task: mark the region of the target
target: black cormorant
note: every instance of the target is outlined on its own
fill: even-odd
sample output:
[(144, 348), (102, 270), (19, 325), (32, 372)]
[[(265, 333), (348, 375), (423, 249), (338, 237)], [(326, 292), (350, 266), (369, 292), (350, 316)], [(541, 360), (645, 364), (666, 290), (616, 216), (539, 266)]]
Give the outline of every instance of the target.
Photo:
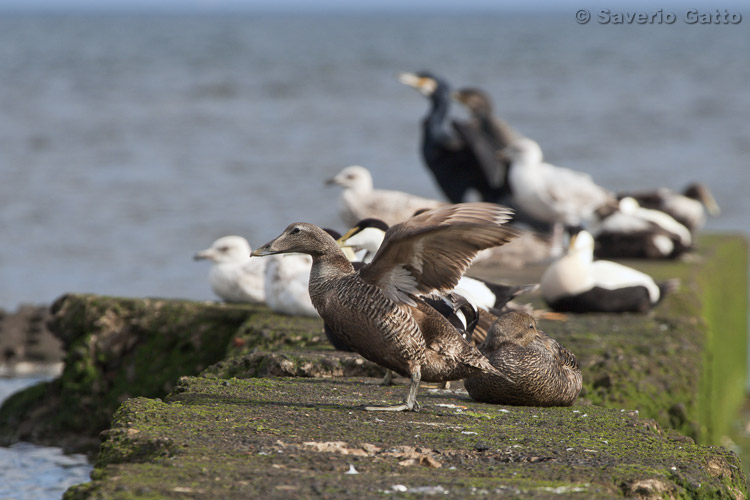
[(467, 192), (473, 189), (478, 192), (482, 200), (497, 203), (501, 201), (504, 193), (503, 175), (496, 176), (498, 162), (493, 148), (482, 135), (480, 130), (470, 122), (461, 122), (448, 118), (451, 101), (451, 90), (449, 84), (443, 79), (429, 72), (400, 73), (399, 81), (416, 89), (430, 100), (432, 106), (423, 121), (422, 152), (424, 161), (433, 174), (442, 191), (453, 204), (466, 201)]

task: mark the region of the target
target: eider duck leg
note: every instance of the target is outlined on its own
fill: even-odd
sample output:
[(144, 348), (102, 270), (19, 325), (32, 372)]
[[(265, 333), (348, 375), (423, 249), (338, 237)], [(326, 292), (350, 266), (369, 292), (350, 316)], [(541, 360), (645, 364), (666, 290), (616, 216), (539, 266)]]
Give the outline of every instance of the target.
[(365, 407), (365, 410), (370, 411), (419, 411), (419, 405), (416, 400), (416, 398), (421, 379), (421, 371), (418, 369), (411, 374), (411, 379), (408, 393), (406, 398), (402, 404), (393, 406), (369, 406)]
[(387, 368), (384, 377), (380, 380), (375, 382), (371, 381), (366, 381), (365, 384), (386, 386), (395, 385), (393, 381), (394, 377), (393, 371)]

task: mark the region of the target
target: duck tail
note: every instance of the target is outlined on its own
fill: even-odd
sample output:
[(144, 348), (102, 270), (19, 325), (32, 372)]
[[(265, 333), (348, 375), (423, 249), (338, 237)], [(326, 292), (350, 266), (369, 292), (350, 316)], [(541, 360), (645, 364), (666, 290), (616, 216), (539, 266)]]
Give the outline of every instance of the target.
[(671, 279), (657, 283), (660, 292), (659, 301), (660, 303), (666, 295), (675, 291), (679, 288), (681, 283), (679, 279)]

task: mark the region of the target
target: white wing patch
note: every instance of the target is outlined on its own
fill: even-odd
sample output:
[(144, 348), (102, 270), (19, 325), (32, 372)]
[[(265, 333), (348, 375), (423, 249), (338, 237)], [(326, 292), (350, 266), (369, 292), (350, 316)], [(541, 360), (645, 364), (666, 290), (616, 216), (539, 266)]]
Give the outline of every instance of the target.
[[(412, 252), (408, 264), (415, 269), (416, 272), (421, 274), (423, 272), (424, 250), (424, 243), (421, 239), (416, 241), (412, 248)], [(414, 281), (416, 285), (416, 280), (414, 280)]]
[(418, 285), (416, 278), (406, 269), (402, 266), (395, 266), (388, 275), (387, 281), (382, 288), (384, 293), (393, 301), (401, 303), (405, 303), (412, 306), (416, 306), (416, 302), (409, 295), (418, 293), (417, 285)]

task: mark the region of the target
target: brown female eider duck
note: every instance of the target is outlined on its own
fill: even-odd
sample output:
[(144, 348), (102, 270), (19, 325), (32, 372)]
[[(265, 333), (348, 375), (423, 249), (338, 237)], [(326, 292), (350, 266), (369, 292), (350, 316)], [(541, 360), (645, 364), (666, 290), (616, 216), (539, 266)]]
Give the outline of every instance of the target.
[(646, 312), (661, 301), (667, 291), (674, 289), (677, 285), (677, 280), (672, 280), (659, 284), (646, 274), (618, 263), (602, 260), (593, 261), (594, 239), (586, 230), (572, 236), (567, 254), (552, 263), (544, 272), (541, 279), (541, 290), (543, 298), (553, 310), (564, 312)]
[(416, 396), (421, 380), (436, 382), (459, 379), (481, 373), (492, 373), (503, 376), (452, 324), (420, 297), (435, 292), (446, 292), (454, 287), (476, 253), (483, 249), (504, 244), (516, 236), (515, 231), (502, 225), (511, 217), (512, 211), (502, 206), (486, 203), (468, 203), (447, 206), (431, 210), (390, 228), (380, 249), (372, 262), (355, 271), (333, 238), (315, 225), (304, 223), (293, 223), (277, 238), (256, 250), (253, 255), (299, 252), (311, 255), (313, 260), (309, 285), (310, 297), (319, 314), (334, 332), (363, 357), (411, 379), (408, 394), (403, 404), (391, 407), (370, 407), (366, 409), (400, 411), (417, 409)]
[(513, 311), (500, 316), (490, 329), (484, 342), (479, 345), (479, 349), (505, 377), (488, 374), (482, 374), (464, 379), (464, 385), (470, 396), (477, 401), (498, 404), (530, 406), (568, 406), (574, 403), (582, 387), (582, 376), (575, 356), (556, 341), (537, 329), (535, 319), (527, 313)]
[[(462, 276), (453, 291), (460, 296), (479, 308), (488, 311), (492, 309), (502, 310), (509, 301), (521, 294), (533, 291), (538, 288), (538, 284), (520, 285), (507, 285), (494, 283), (466, 276)], [(383, 242), (388, 226), (384, 221), (373, 218), (368, 218), (360, 221), (337, 240), (339, 246), (353, 250), (358, 255), (363, 252), (362, 260), (365, 264), (371, 261)]]

